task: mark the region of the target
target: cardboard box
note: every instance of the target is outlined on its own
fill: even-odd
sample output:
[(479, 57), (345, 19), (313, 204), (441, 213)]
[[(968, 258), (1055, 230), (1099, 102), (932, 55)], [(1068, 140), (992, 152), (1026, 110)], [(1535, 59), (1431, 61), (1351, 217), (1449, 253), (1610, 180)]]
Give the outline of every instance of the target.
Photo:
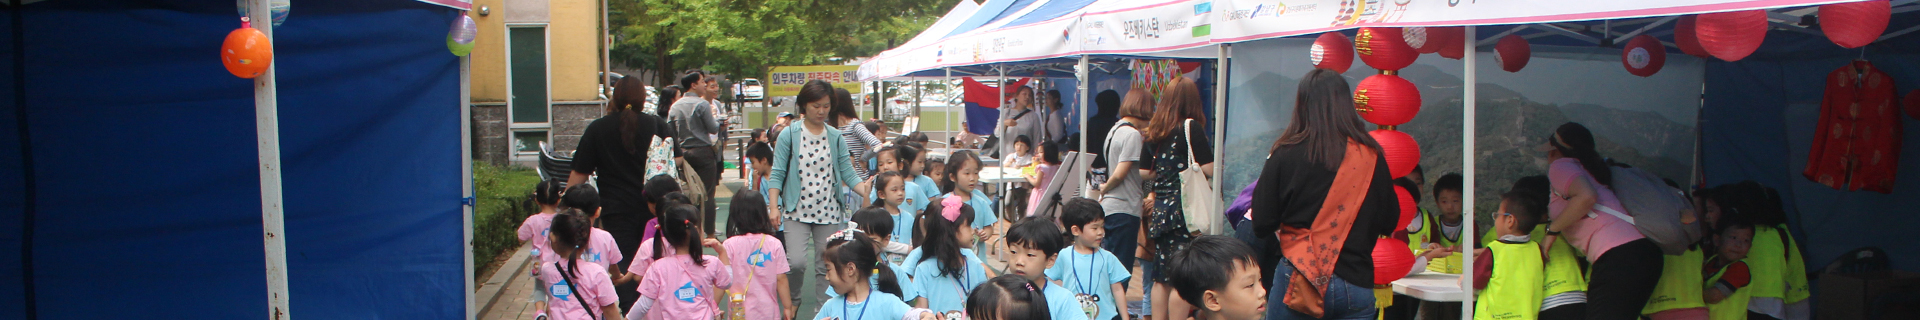
[(1894, 270), (1854, 274), (1827, 274), (1822, 276), (1813, 297), (1816, 304), (1817, 320), (1865, 320), (1873, 311), (1869, 308), (1878, 308), (1882, 319), (1913, 319), (1920, 318), (1911, 306), (1899, 305), (1875, 305), (1875, 299), (1885, 294), (1901, 292), (1920, 292), (1920, 273)]

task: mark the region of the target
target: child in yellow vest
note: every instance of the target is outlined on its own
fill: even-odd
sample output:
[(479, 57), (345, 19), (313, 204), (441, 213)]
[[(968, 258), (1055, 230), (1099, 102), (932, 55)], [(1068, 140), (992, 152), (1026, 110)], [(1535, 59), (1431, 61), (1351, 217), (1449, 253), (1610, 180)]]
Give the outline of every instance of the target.
[[(1543, 280), (1543, 293), (1545, 298), (1540, 305), (1539, 318), (1543, 320), (1572, 320), (1585, 319), (1587, 280), (1580, 264), (1583, 260), (1565, 240), (1556, 243), (1550, 248), (1541, 248), (1548, 254), (1544, 261)], [(1514, 184), (1513, 191), (1536, 194), (1543, 198), (1552, 193), (1549, 179), (1544, 174), (1519, 178)], [(1531, 230), (1530, 239), (1544, 239), (1546, 235), (1546, 228), (1538, 227)], [(1697, 273), (1700, 266), (1696, 264), (1688, 272)], [(1696, 278), (1689, 286), (1696, 286), (1700, 282)], [(1493, 237), (1489, 237), (1482, 244), (1490, 242)]]
[[(1705, 256), (1713, 239), (1710, 236), (1700, 242), (1690, 246), (1688, 251), (1678, 256), (1667, 255), (1664, 263), (1662, 276), (1642, 313), (1649, 319), (1662, 320), (1701, 319), (1710, 316), (1703, 298), (1704, 294), (1702, 286), (1707, 275), (1702, 275), (1702, 270), (1705, 266)], [(1711, 234), (1710, 226), (1716, 226), (1722, 213), (1721, 200), (1711, 188), (1695, 191), (1692, 196), (1697, 212), (1701, 212), (1703, 233)]]
[(1494, 225), (1500, 236), (1485, 248), (1476, 250), (1476, 262), (1486, 261), (1491, 263), (1491, 269), (1484, 273), (1475, 272), (1476, 288), (1481, 290), (1473, 313), (1476, 320), (1532, 320), (1537, 319), (1544, 292), (1543, 262), (1539, 244), (1531, 240), (1529, 235), (1546, 214), (1546, 195), (1516, 191), (1503, 194), (1498, 213), (1494, 214)]
[(1704, 301), (1708, 305), (1711, 320), (1741, 320), (1748, 319), (1749, 313), (1747, 305), (1752, 297), (1752, 276), (1748, 265), (1744, 262), (1754, 238), (1754, 228), (1750, 223), (1730, 217), (1725, 217), (1715, 242), (1717, 246), (1716, 255), (1706, 263), (1702, 273), (1707, 278), (1704, 284)]

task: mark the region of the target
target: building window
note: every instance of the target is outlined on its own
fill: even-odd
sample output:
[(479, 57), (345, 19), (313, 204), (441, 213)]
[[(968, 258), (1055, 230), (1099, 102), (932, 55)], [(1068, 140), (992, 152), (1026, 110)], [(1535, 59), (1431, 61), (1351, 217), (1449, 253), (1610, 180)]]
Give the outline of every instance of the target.
[(513, 132), (513, 149), (515, 154), (532, 155), (541, 153), (541, 144), (549, 141), (549, 131), (542, 130), (540, 131), (517, 131)]
[(510, 118), (513, 123), (547, 123), (550, 115), (547, 30), (542, 24), (532, 26), (509, 26), (509, 90)]

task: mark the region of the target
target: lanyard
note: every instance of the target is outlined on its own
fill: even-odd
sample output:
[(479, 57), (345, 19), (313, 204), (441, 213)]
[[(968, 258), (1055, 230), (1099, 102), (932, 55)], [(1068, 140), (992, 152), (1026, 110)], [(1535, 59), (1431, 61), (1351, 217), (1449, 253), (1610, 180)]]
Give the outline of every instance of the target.
[[(872, 301), (872, 292), (869, 292), (867, 299), (862, 304), (862, 312), (858, 313), (859, 316), (851, 319), (858, 320), (864, 318), (864, 312), (868, 307)], [(848, 308), (848, 303), (844, 296), (843, 299), (843, 316), (851, 316), (855, 314), (846, 312)]]
[[(1089, 267), (1086, 272), (1084, 272), (1085, 277), (1084, 280), (1076, 279), (1077, 280), (1081, 280), (1079, 284), (1080, 293), (1092, 294), (1091, 285), (1092, 273), (1097, 269), (1095, 264), (1099, 263), (1098, 259), (1093, 259), (1093, 256), (1098, 255), (1097, 249), (1094, 254), (1089, 254), (1088, 263), (1086, 263)], [(1076, 251), (1074, 255), (1078, 255)]]

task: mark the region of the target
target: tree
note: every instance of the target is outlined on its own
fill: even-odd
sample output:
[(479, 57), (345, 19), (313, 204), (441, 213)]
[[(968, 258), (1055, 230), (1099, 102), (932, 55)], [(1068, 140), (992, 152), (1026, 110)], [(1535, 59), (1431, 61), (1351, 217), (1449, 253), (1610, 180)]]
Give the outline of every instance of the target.
[(956, 1), (950, 0), (610, 0), (608, 6), (615, 42), (610, 54), (613, 60), (631, 66), (660, 72), (656, 83), (669, 83), (678, 71), (697, 68), (725, 74), (763, 75), (771, 65), (824, 64), (828, 58), (871, 56), (902, 42), (924, 29)]

